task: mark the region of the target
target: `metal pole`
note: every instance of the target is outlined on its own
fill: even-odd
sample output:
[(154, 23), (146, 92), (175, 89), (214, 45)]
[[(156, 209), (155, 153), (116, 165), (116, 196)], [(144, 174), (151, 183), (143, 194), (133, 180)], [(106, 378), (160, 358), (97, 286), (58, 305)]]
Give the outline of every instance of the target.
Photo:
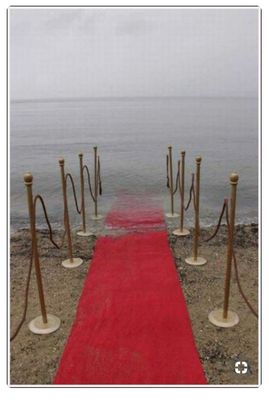
[(230, 282), (231, 278), (231, 271), (233, 255), (233, 248), (234, 230), (235, 220), (236, 198), (236, 194), (239, 177), (237, 173), (232, 173), (230, 176), (231, 191), (230, 204), (229, 223), (228, 232), (227, 255), (227, 263), (225, 280), (224, 293), (224, 303), (222, 308), (212, 310), (208, 316), (210, 322), (214, 325), (218, 327), (230, 328), (234, 326), (239, 323), (239, 317), (237, 313), (229, 309)]
[(173, 171), (172, 154), (172, 146), (168, 146), (169, 156), (169, 167), (170, 183), (170, 187), (171, 205), (171, 213), (173, 216), (174, 212), (174, 205), (173, 184)]
[(97, 190), (98, 190), (98, 194), (100, 194), (100, 174), (101, 176), (100, 169), (100, 157), (98, 154), (97, 161), (97, 181), (98, 185)]
[(196, 187), (195, 206), (195, 224), (194, 241), (194, 245), (193, 249), (194, 253), (194, 258), (195, 262), (197, 260), (198, 252), (198, 244), (200, 232), (199, 215), (199, 207), (200, 201), (199, 203), (200, 191), (200, 166), (202, 159), (200, 156), (196, 158)]
[(97, 196), (98, 198), (98, 185), (97, 168), (97, 146), (94, 146), (94, 185), (95, 183), (94, 190), (94, 194), (95, 200), (94, 205), (95, 213), (95, 217), (97, 217), (98, 213)]
[(232, 173), (230, 176), (231, 191), (230, 206), (230, 223), (228, 233), (227, 257), (226, 279), (225, 280), (224, 297), (223, 318), (227, 318), (228, 313), (229, 301), (230, 287), (231, 271), (233, 252), (234, 227), (235, 223), (236, 198), (236, 194), (238, 181), (239, 177), (237, 173)]
[(81, 207), (82, 221), (83, 231), (85, 234), (86, 230), (86, 224), (85, 207), (84, 188), (84, 184), (83, 165), (83, 154), (81, 153), (79, 154), (80, 170), (80, 176), (81, 194)]
[(180, 222), (180, 231), (183, 232), (184, 222), (184, 196), (185, 178), (185, 151), (182, 151), (181, 154), (181, 181), (181, 190), (178, 191), (181, 193), (181, 205)]
[(193, 256), (185, 259), (186, 263), (190, 265), (194, 265), (199, 266), (206, 265), (207, 261), (204, 257), (198, 256), (198, 248), (200, 232), (199, 212), (200, 200), (200, 166), (202, 159), (200, 156), (196, 158), (196, 180), (195, 199), (193, 199), (195, 208), (195, 224), (193, 242)]
[(40, 268), (39, 257), (37, 246), (37, 242), (35, 224), (35, 213), (33, 201), (32, 188), (33, 177), (31, 173), (24, 174), (24, 182), (27, 189), (28, 205), (30, 224), (31, 229), (32, 245), (33, 257), (35, 268), (37, 284), (40, 304), (43, 323), (45, 324), (48, 322), (46, 309), (43, 289), (41, 272)]
[(68, 206), (66, 188), (66, 183), (64, 165), (64, 159), (59, 160), (59, 162), (60, 167), (61, 171), (62, 188), (64, 204), (64, 223), (67, 235), (68, 243), (68, 248), (70, 263), (74, 263), (73, 262), (72, 243), (70, 225), (69, 219)]
[(178, 174), (179, 180), (178, 185), (179, 189), (180, 205), (180, 224), (179, 228), (174, 230), (173, 234), (177, 236), (186, 236), (190, 234), (190, 232), (188, 229), (184, 228), (184, 201), (185, 181), (185, 151), (181, 151), (181, 162), (179, 159), (178, 164)]

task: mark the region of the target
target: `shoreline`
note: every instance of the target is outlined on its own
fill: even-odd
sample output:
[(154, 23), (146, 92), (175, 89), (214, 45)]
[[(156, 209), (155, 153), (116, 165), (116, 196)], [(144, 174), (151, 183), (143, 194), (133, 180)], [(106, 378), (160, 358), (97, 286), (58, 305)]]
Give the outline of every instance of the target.
[[(12, 237), (18, 233), (30, 231), (29, 221), (28, 223), (28, 227), (26, 223), (24, 227), (15, 227), (10, 224), (9, 228), (10, 234), (10, 238), (12, 241)], [(259, 227), (259, 223), (255, 221), (253, 222), (248, 222), (242, 223), (240, 222), (235, 224), (235, 228), (238, 232), (245, 227), (249, 227), (255, 229)], [(208, 224), (202, 224), (201, 222), (200, 226), (202, 231), (207, 231), (211, 232), (216, 227), (216, 223)], [(57, 223), (51, 223), (52, 230), (56, 234), (63, 232), (63, 228)], [(37, 228), (37, 232), (44, 233), (48, 232), (47, 224), (39, 224), (39, 227)], [(166, 218), (166, 227), (169, 232), (171, 227), (175, 228), (177, 224), (175, 221), (167, 220)], [(72, 226), (72, 232), (76, 232), (76, 231), (81, 229), (81, 224), (77, 223)], [(92, 224), (97, 224), (100, 229), (100, 225), (104, 225), (103, 220), (101, 222), (95, 221), (91, 221)], [(103, 226), (103, 233), (104, 235), (109, 233), (110, 229)], [(220, 225), (221, 229), (227, 226), (225, 223)], [(187, 229), (193, 229), (192, 226)], [(100, 233), (98, 231), (98, 236)]]
[[(258, 384), (258, 321), (249, 310), (239, 293), (234, 274), (232, 270), (230, 306), (239, 314), (240, 320), (238, 325), (230, 329), (216, 328), (208, 322), (208, 313), (216, 307), (220, 307), (223, 301), (223, 289), (226, 261), (226, 226), (222, 225), (216, 238), (206, 244), (202, 241), (213, 233), (215, 227), (201, 228), (201, 242), (198, 252), (209, 260), (205, 267), (191, 267), (186, 265), (184, 260), (192, 250), (192, 236), (183, 238), (176, 237), (171, 232), (174, 227), (167, 225), (167, 230), (169, 243), (174, 259), (176, 271), (184, 294), (190, 317), (195, 341), (209, 384)], [(61, 261), (66, 258), (66, 245), (60, 250), (53, 248), (48, 239), (47, 230), (38, 230), (38, 242), (45, 295), (48, 312), (55, 314), (61, 318), (61, 328), (52, 335), (44, 336), (33, 335), (28, 329), (27, 325), (31, 319), (40, 314), (34, 267), (32, 271), (29, 295), (29, 304), (26, 319), (17, 337), (10, 344), (10, 383), (16, 385), (28, 384), (32, 385), (51, 384), (54, 375), (68, 335), (75, 317), (76, 309), (93, 254), (97, 236), (82, 239), (73, 234), (74, 255), (82, 257), (85, 261), (81, 267), (70, 270), (61, 267)], [(13, 333), (22, 315), (26, 280), (28, 269), (31, 243), (29, 229), (24, 228), (15, 232), (10, 239), (10, 289), (11, 333)], [(249, 300), (257, 311), (258, 307), (258, 225), (253, 223), (249, 225), (237, 225), (234, 246), (237, 257), (241, 285)], [(245, 375), (237, 375), (234, 371), (234, 364), (236, 360), (247, 361), (251, 370)], [(56, 241), (60, 243), (61, 231), (54, 232)]]

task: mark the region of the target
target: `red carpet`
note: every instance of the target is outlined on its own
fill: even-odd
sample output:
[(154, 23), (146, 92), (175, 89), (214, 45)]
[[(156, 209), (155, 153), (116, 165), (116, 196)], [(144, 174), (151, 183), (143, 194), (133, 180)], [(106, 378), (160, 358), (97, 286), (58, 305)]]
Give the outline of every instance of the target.
[(132, 195), (122, 194), (117, 200), (106, 218), (106, 226), (113, 228), (122, 228), (129, 231), (144, 232), (150, 230), (165, 229), (165, 225), (164, 216), (160, 204), (156, 202), (154, 203), (152, 199), (144, 196), (136, 197)]
[(196, 350), (184, 297), (178, 281), (173, 259), (168, 245), (166, 231), (152, 233), (130, 234), (115, 238), (106, 237), (98, 239), (94, 255), (80, 300), (75, 321), (65, 348), (54, 380), (56, 384), (206, 384), (206, 379)]

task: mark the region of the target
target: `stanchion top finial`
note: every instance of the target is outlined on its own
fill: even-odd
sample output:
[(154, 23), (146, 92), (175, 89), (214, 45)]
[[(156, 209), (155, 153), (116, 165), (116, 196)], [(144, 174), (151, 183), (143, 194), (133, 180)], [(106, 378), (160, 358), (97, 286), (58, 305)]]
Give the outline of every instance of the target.
[(60, 166), (64, 165), (64, 161), (65, 163), (64, 159), (60, 159), (59, 162)]
[(170, 145), (169, 144), (168, 149), (172, 149), (172, 146)]
[(237, 184), (239, 179), (239, 175), (237, 173), (233, 172), (230, 176), (230, 183), (233, 184)]
[(33, 175), (29, 172), (28, 172), (24, 174), (24, 183), (27, 185), (31, 185), (33, 181)]
[(181, 152), (182, 156), (185, 156), (186, 151), (184, 150), (182, 151)]
[(83, 157), (83, 153), (79, 153), (78, 155), (80, 159), (81, 158)]
[(196, 161), (199, 165), (201, 163), (202, 159), (202, 157), (201, 156), (197, 156), (196, 159)]

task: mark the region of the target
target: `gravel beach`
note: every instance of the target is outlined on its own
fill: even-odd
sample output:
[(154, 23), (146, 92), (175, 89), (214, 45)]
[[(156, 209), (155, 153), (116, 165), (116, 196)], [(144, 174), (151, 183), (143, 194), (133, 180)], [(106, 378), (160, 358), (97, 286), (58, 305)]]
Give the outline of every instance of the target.
[[(224, 281), (226, 262), (226, 227), (222, 226), (217, 237), (207, 243), (202, 241), (214, 231), (214, 227), (201, 229), (201, 244), (198, 252), (209, 261), (203, 267), (192, 267), (185, 264), (184, 259), (192, 253), (192, 237), (179, 238), (173, 235), (171, 228), (168, 228), (168, 238), (175, 261), (176, 268), (184, 293), (190, 316), (196, 344), (209, 384), (216, 385), (231, 385), (258, 384), (258, 320), (251, 312), (240, 295), (233, 269), (231, 283), (230, 308), (238, 313), (240, 321), (237, 326), (227, 329), (214, 327), (208, 320), (208, 313), (215, 308), (222, 307)], [(40, 230), (38, 234), (40, 257), (46, 301), (47, 311), (60, 317), (61, 321), (60, 329), (51, 335), (41, 336), (32, 334), (27, 327), (29, 321), (40, 314), (34, 267), (32, 271), (29, 293), (29, 302), (26, 320), (17, 336), (10, 344), (10, 385), (44, 385), (51, 384), (68, 335), (74, 320), (76, 309), (94, 250), (96, 236), (83, 238), (73, 235), (74, 255), (83, 258), (84, 262), (80, 268), (66, 269), (61, 266), (61, 261), (67, 257), (67, 250), (65, 246), (60, 250), (52, 247), (46, 231)], [(28, 230), (19, 230), (11, 236), (10, 249), (10, 313), (11, 335), (15, 330), (23, 314), (25, 289), (30, 258), (30, 235)], [(237, 225), (236, 232), (235, 248), (241, 285), (248, 299), (255, 309), (258, 310), (258, 225)], [(248, 363), (248, 370), (246, 374), (235, 374), (235, 361), (244, 361)], [(55, 240), (59, 242), (63, 232), (55, 232)]]

